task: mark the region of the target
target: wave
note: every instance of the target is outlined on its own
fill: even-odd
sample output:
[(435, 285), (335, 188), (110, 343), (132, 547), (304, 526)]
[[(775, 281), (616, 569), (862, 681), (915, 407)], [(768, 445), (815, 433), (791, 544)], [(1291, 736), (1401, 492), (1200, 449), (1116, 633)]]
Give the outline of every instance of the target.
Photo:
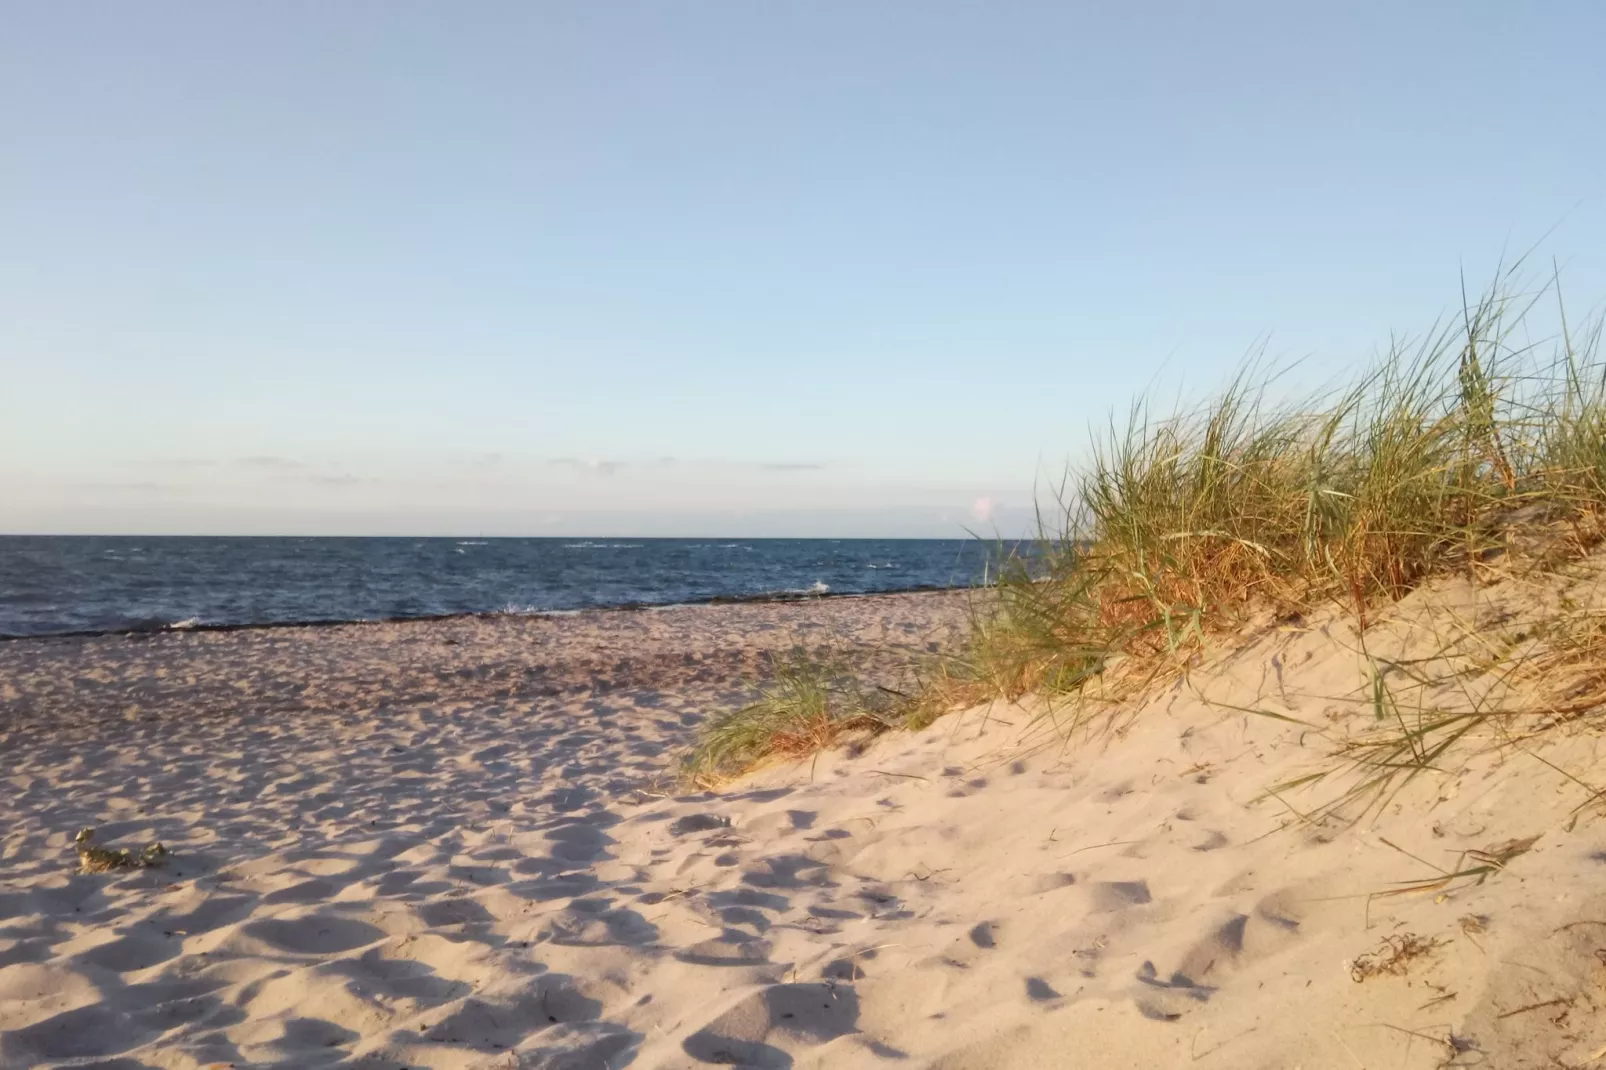
[[(264, 627), (499, 613), (526, 615), (557, 608), (607, 608), (721, 601), (773, 601), (961, 585), (985, 575), (980, 549), (959, 558), (950, 543), (797, 540), (706, 537), (660, 541), (629, 537), (382, 539), (198, 539), (163, 541), (44, 539), (0, 536), (0, 639), (50, 635), (125, 633), (192, 634), (220, 627)], [(464, 559), (448, 568), (440, 557), (442, 550)]]
[(342, 617), (316, 617), (206, 623), (197, 618), (173, 622), (156, 621), (125, 623), (119, 626), (48, 631), (18, 632), (0, 631), (0, 642), (147, 634), (170, 631), (217, 632), (325, 628), (371, 624), (421, 623), (492, 618), (499, 616), (567, 617), (594, 612), (631, 612), (671, 610), (714, 605), (781, 603), (818, 598), (871, 598), (969, 589), (949, 584), (913, 584), (892, 589), (833, 592), (827, 584), (818, 582), (805, 589), (784, 589), (753, 593), (691, 597), (671, 602), (613, 602), (574, 608), (549, 608), (508, 606), (500, 610), (474, 610), (386, 614)]

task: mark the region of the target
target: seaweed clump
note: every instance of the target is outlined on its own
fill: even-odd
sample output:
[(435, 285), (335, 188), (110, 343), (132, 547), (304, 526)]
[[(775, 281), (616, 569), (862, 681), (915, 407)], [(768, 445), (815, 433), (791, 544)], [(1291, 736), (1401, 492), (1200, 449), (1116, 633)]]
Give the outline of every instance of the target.
[(150, 843), (136, 852), (129, 848), (112, 848), (100, 846), (94, 842), (95, 828), (85, 827), (76, 834), (74, 841), (80, 864), (80, 873), (102, 873), (120, 869), (149, 868), (163, 865), (169, 852), (160, 841)]

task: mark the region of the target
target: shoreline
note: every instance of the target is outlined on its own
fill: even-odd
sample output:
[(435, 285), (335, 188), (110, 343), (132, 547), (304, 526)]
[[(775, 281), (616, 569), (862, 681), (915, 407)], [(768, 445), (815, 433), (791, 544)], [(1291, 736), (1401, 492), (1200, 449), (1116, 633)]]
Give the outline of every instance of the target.
[(717, 595), (704, 598), (670, 602), (635, 601), (591, 606), (525, 611), (491, 610), (365, 618), (315, 618), (285, 621), (202, 623), (177, 622), (160, 625), (21, 634), (0, 632), (0, 644), (41, 640), (119, 637), (139, 638), (172, 634), (327, 628), (331, 627), (442, 622), (461, 620), (514, 618), (561, 618), (590, 613), (619, 613), (667, 610), (685, 607), (786, 603), (984, 590), (975, 586), (919, 585), (873, 591), (784, 591), (753, 594)]
[(245, 626), (33, 638), (0, 643), (0, 741), (8, 727), (31, 723), (51, 731), (134, 717), (266, 717), (334, 710), (367, 714), (376, 708), (420, 708), (543, 700), (576, 692), (718, 690), (727, 700), (769, 677), (776, 658), (801, 650), (812, 656), (836, 653), (891, 674), (963, 637), (970, 607), (969, 589), (680, 606), (668, 611), (589, 610), (557, 615), (492, 614), (376, 622), (333, 622), (311, 626)]

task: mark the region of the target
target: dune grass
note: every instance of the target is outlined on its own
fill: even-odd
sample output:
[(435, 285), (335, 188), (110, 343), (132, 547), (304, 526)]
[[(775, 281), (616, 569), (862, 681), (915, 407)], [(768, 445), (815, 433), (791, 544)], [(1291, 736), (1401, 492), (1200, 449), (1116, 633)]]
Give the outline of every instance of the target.
[(930, 693), (923, 687), (910, 692), (894, 691), (866, 683), (850, 664), (833, 656), (800, 650), (776, 658), (768, 681), (759, 688), (759, 698), (745, 706), (715, 714), (702, 728), (697, 746), (682, 759), (679, 778), (684, 784), (712, 789), (767, 761), (805, 758), (851, 738), (867, 738), (894, 728), (922, 727), (916, 709)]
[[(1087, 463), (1069, 474), (1030, 551), (1009, 556), (978, 607), (967, 646), (931, 675), (922, 694), (873, 712), (844, 703), (842, 694), (784, 679), (757, 704), (713, 720), (688, 764), (730, 775), (778, 756), (796, 756), (830, 744), (851, 727), (874, 729), (928, 723), (937, 712), (994, 697), (1078, 693), (1097, 679), (1108, 694), (1135, 693), (1161, 675), (1179, 673), (1210, 639), (1261, 620), (1290, 619), (1334, 604), (1356, 614), (1363, 629), (1378, 606), (1399, 598), (1427, 579), (1512, 553), (1575, 556), (1601, 541), (1606, 513), (1606, 365), (1599, 360), (1600, 323), (1573, 331), (1554, 282), (1523, 292), (1513, 268), (1456, 315), (1415, 341), (1396, 341), (1354, 382), (1291, 400), (1279, 397), (1279, 376), (1254, 363), (1204, 405), (1158, 417), (1145, 401), (1094, 438)], [(1428, 759), (1409, 738), (1394, 741), (1420, 762)], [(1434, 729), (1435, 745), (1453, 737), (1457, 722)]]
[(1075, 689), (1119, 659), (1149, 666), (1195, 650), (1210, 635), (1264, 614), (1289, 616), (1336, 603), (1366, 619), (1373, 605), (1399, 598), (1426, 578), (1508, 551), (1519, 532), (1563, 526), (1576, 550), (1595, 544), (1606, 495), (1606, 367), (1597, 360), (1598, 326), (1581, 342), (1563, 329), (1545, 360), (1529, 336), (1536, 301), (1556, 293), (1548, 287), (1522, 298), (1492, 289), (1453, 323), (1413, 346), (1398, 344), (1354, 384), (1294, 404), (1274, 404), (1265, 377), (1247, 371), (1205, 407), (1156, 421), (1142, 405), (1098, 441), (1062, 510), (1061, 525), (1041, 540), (1039, 553), (1000, 577), (997, 614), (977, 636), (985, 676), (1003, 681), (999, 694)]
[(696, 744), (680, 758), (677, 778), (685, 787), (715, 789), (768, 762), (805, 759), (824, 749), (855, 740), (864, 741), (891, 730), (920, 730), (963, 702), (963, 696), (979, 694), (970, 678), (950, 679), (951, 666), (947, 659), (919, 657), (908, 651), (879, 650), (881, 665), (876, 673), (867, 673), (851, 651), (800, 647), (772, 659), (769, 672), (757, 687), (758, 697), (746, 705), (714, 714), (701, 728)]

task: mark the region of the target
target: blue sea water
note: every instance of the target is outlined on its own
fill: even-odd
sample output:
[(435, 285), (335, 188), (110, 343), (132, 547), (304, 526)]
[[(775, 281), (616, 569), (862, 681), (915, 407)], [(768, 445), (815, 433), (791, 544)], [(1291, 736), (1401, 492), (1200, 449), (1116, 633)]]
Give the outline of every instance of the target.
[(0, 536), (0, 637), (192, 627), (393, 619), (471, 613), (533, 613), (607, 607), (965, 587), (979, 579), (996, 546), (967, 540), (281, 538)]

